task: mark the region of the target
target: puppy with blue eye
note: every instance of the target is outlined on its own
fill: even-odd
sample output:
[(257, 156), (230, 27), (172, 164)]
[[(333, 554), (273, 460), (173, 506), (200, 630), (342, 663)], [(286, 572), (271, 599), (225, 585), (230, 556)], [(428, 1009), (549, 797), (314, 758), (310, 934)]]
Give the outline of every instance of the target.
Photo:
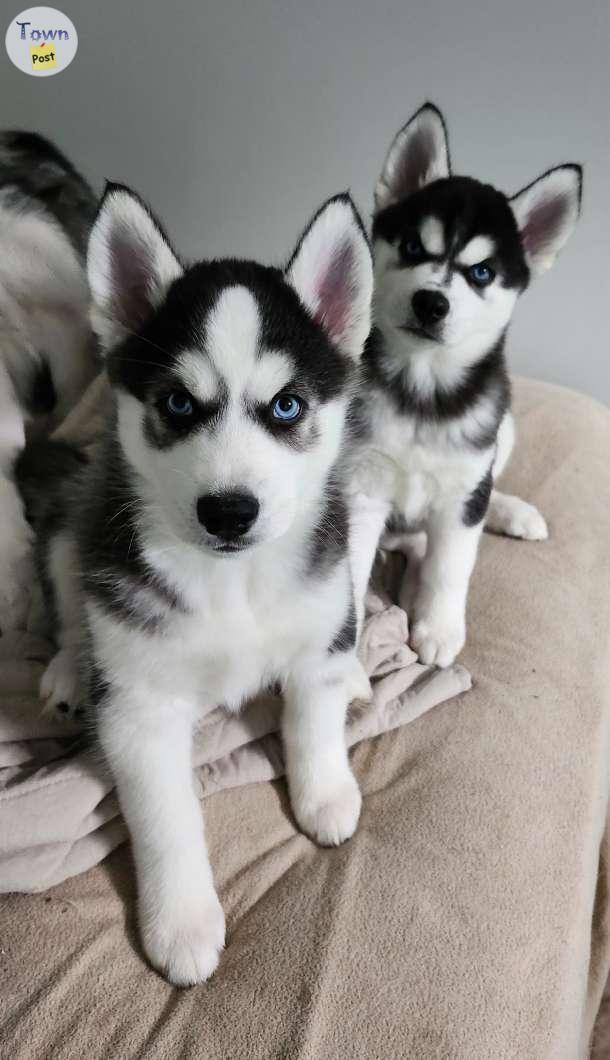
[(512, 198), (472, 178), (452, 176), (445, 122), (437, 108), (428, 103), (399, 131), (390, 148), (376, 188), (372, 236), (375, 266), (374, 327), (364, 358), (364, 384), (357, 418), (369, 430), (368, 453), (356, 474), (352, 519), (352, 558), (359, 615), (377, 543), (388, 518), (412, 531), (425, 531), (425, 541), (418, 543), (420, 570), (411, 605), (411, 642), (422, 662), (448, 666), (464, 646), (467, 590), (484, 522), (493, 530), (532, 540), (548, 536), (545, 521), (535, 508), (521, 499), (497, 492), (492, 485), (508, 461), (515, 437), (504, 348), (507, 329), (517, 300), (533, 276), (549, 268), (574, 228), (580, 210), (581, 167), (570, 163), (550, 170)]
[(93, 460), (58, 444), (25, 450), (15, 472), (37, 531), (39, 559), (56, 618), (57, 652), (42, 681), (49, 708), (89, 707), (94, 732), (116, 782), (121, 808), (130, 832), (138, 882), (140, 931), (147, 958), (175, 985), (203, 982), (215, 969), (224, 941), (224, 916), (214, 888), (191, 766), (192, 733), (203, 710), (219, 704), (235, 711), (260, 690), (279, 683), (283, 692), (282, 732), (292, 809), (299, 826), (320, 844), (338, 845), (354, 833), (362, 799), (348, 760), (343, 726), (349, 700), (369, 685), (355, 654), (356, 621), (348, 551), (348, 412), (371, 319), (372, 258), (361, 223), (348, 195), (330, 199), (313, 219), (284, 270), (247, 261), (223, 260), (183, 266), (151, 213), (128, 188), (110, 186), (91, 233), (87, 262), (94, 320), (112, 389), (113, 412)]

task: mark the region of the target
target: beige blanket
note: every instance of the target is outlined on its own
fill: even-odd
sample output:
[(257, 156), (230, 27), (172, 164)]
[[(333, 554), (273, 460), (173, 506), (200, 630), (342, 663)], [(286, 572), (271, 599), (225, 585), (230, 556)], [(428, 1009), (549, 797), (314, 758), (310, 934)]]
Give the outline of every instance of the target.
[(468, 644), (461, 660), (474, 675), (473, 690), (376, 739), (361, 741), (351, 759), (364, 796), (362, 819), (353, 840), (336, 850), (321, 850), (296, 829), (282, 781), (238, 787), (209, 796), (204, 811), (211, 858), (228, 925), (228, 944), (215, 977), (204, 987), (178, 992), (153, 972), (142, 959), (135, 929), (135, 890), (129, 847), (125, 843), (103, 862), (44, 893), (0, 897), (0, 1053), (14, 1060), (133, 1060), (577, 1060), (588, 1055), (589, 1037), (610, 964), (610, 888), (607, 816), (610, 715), (610, 412), (588, 398), (549, 385), (520, 382), (516, 388), (519, 443), (504, 487), (537, 503), (550, 521), (550, 541), (531, 545), (485, 534), (470, 594)]
[[(42, 716), (36, 690), (51, 646), (31, 632), (0, 637), (0, 891), (40, 891), (98, 863), (127, 836), (110, 778), (91, 752), (78, 753), (78, 726)], [(469, 688), (471, 678), (461, 665), (442, 672), (419, 664), (406, 643), (408, 627), (405, 612), (393, 604), (387, 590), (398, 589), (402, 574), (401, 557), (394, 556), (378, 566), (379, 590), (368, 593), (368, 616), (363, 633), (361, 659), (373, 682), (374, 697), (370, 704), (354, 704), (347, 724), (348, 745), (405, 724), (440, 702)], [(201, 798), (226, 788), (276, 778), (283, 773), (281, 746), (278, 734), (280, 701), (276, 696), (263, 696), (237, 716), (217, 709), (203, 717), (195, 742), (194, 763)]]

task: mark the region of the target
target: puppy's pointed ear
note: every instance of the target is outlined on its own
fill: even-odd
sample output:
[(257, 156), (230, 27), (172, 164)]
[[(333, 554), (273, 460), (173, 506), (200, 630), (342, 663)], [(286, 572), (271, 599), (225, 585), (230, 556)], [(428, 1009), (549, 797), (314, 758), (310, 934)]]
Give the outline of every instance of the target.
[(533, 274), (540, 273), (551, 267), (557, 254), (571, 235), (579, 215), (582, 189), (582, 167), (576, 164), (566, 164), (550, 170), (509, 200), (517, 222), (527, 263)]
[(361, 220), (349, 195), (343, 194), (333, 198), (323, 205), (304, 232), (286, 269), (286, 279), (295, 290), (309, 313), (326, 332), (330, 340), (344, 353), (355, 359), (360, 357), (371, 326), (371, 303), (373, 284), (372, 256)]
[(446, 126), (441, 112), (432, 103), (425, 103), (394, 138), (375, 189), (376, 212), (407, 197), (430, 182), (450, 175), (450, 159)]
[(92, 298), (92, 324), (99, 338), (104, 353), (141, 325), (161, 302), (170, 284), (184, 272), (159, 224), (137, 195), (122, 185), (108, 184), (90, 235), (87, 258), (87, 269)]

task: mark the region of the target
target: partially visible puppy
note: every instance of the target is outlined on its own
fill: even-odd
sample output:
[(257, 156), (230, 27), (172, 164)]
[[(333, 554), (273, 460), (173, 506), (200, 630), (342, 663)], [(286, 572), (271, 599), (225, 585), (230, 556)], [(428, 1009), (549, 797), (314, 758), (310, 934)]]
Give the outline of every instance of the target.
[(350, 198), (342, 195), (325, 204), (307, 228), (283, 271), (246, 261), (220, 260), (183, 267), (151, 213), (130, 190), (112, 185), (105, 196), (91, 235), (88, 269), (97, 326), (113, 391), (113, 405), (99, 449), (89, 466), (63, 442), (47, 448), (44, 472), (34, 446), (18, 460), (17, 473), (39, 533), (41, 559), (56, 611), (58, 651), (45, 676), (43, 692), (54, 705), (76, 708), (84, 694), (100, 744), (113, 774), (131, 836), (138, 880), (140, 929), (147, 956), (174, 984), (202, 982), (214, 971), (224, 942), (224, 917), (214, 888), (191, 771), (192, 731), (203, 707), (220, 704), (237, 711), (247, 698), (278, 681), (284, 693), (282, 728), (292, 809), (301, 828), (322, 844), (341, 844), (356, 828), (362, 799), (347, 758), (344, 725), (348, 700), (367, 682), (355, 653), (356, 627), (348, 549), (347, 460), (351, 444), (347, 415), (371, 318), (372, 262), (367, 240)]
[(549, 268), (574, 228), (580, 210), (581, 166), (569, 164), (552, 169), (510, 199), (494, 188), (471, 178), (451, 176), (446, 128), (440, 112), (428, 103), (399, 131), (391, 147), (376, 188), (373, 239), (375, 264), (374, 329), (364, 359), (366, 381), (359, 415), (370, 431), (368, 456), (356, 479), (352, 543), (356, 594), (360, 610), (377, 542), (391, 511), (413, 530), (426, 530), (427, 545), (414, 602), (411, 641), (422, 662), (449, 666), (464, 645), (466, 595), (485, 518), (490, 528), (518, 537), (537, 539), (547, 537), (546, 523), (536, 509), (518, 498), (499, 494), (491, 487), (509, 458), (515, 436), (503, 342), (517, 299), (532, 277)]
[(43, 137), (27, 132), (0, 132), (0, 632), (20, 624), (29, 597), (24, 590), (31, 575), (29, 560), (31, 535), (13, 479), (12, 468), (16, 453), (24, 446), (27, 423), (46, 428), (60, 422), (80, 396), (96, 371), (95, 345), (88, 316), (89, 295), (83, 260), (88, 233), (96, 210), (96, 199), (91, 189), (66, 158)]

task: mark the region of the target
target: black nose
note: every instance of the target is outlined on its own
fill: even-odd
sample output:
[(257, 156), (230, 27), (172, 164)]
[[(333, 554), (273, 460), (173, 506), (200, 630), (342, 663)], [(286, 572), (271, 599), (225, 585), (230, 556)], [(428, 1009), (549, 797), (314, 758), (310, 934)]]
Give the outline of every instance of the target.
[(450, 307), (448, 299), (440, 292), (422, 289), (415, 292), (412, 298), (412, 304), (413, 310), (417, 318), (423, 325), (436, 324), (447, 316)]
[(259, 502), (252, 494), (244, 492), (207, 494), (197, 500), (197, 515), (200, 522), (210, 534), (226, 541), (233, 541), (246, 533), (256, 520), (259, 510)]

